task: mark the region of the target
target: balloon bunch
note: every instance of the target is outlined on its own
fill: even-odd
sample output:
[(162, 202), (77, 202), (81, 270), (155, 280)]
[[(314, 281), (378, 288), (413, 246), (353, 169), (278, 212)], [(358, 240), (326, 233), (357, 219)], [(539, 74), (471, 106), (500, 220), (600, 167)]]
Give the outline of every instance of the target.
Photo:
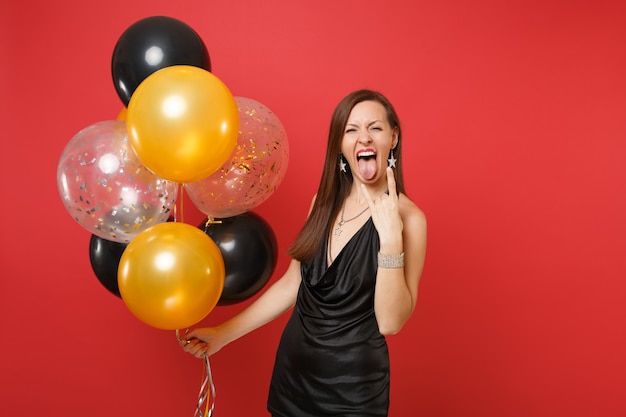
[[(234, 97), (227, 86), (211, 72), (211, 61), (205, 43), (192, 28), (177, 19), (154, 15), (134, 23), (119, 38), (112, 54), (111, 71), (115, 89), (124, 106), (116, 119), (98, 122), (79, 131), (64, 148), (57, 169), (58, 192), (69, 214), (91, 234), (90, 259), (93, 272), (108, 291), (121, 298), (135, 316), (148, 325), (167, 330), (187, 328), (204, 319), (216, 305), (239, 302), (255, 294), (268, 281), (276, 263), (276, 240), (271, 228), (261, 217), (251, 212), (274, 192), (285, 175), (289, 153), (285, 131), (275, 114), (258, 101), (243, 97)], [(184, 188), (197, 208), (208, 216), (198, 228), (175, 220), (176, 203)]]

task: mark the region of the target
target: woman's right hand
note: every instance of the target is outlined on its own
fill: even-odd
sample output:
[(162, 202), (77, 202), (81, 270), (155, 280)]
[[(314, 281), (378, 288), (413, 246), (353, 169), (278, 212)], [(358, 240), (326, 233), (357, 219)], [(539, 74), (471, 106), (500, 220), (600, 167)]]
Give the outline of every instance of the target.
[(207, 327), (205, 328), (198, 328), (182, 336), (179, 342), (185, 352), (187, 352), (198, 358), (202, 358), (205, 355), (210, 356), (218, 351), (226, 344), (223, 340), (218, 327)]
[(285, 274), (268, 288), (259, 298), (243, 310), (228, 320), (215, 327), (209, 327), (197, 328), (181, 335), (177, 333), (180, 344), (184, 350), (198, 358), (212, 355), (220, 350), (229, 343), (273, 320), (294, 306), (301, 281), (300, 264), (297, 260), (292, 260)]

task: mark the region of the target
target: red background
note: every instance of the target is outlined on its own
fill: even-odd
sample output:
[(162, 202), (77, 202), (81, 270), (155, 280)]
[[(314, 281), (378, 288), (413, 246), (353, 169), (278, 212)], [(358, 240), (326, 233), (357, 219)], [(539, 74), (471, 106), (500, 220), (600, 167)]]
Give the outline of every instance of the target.
[[(2, 152), (2, 231), (0, 309), (1, 415), (192, 416), (202, 376), (202, 363), (180, 351), (172, 332), (154, 329), (138, 321), (119, 299), (109, 294), (93, 275), (88, 258), (89, 233), (70, 218), (56, 189), (56, 168), (61, 151), (74, 134), (97, 121), (114, 119), (122, 108), (109, 74), (112, 50), (123, 30), (141, 18), (160, 14), (184, 20), (202, 36), (212, 57), (213, 71), (237, 95), (260, 101), (276, 113), (287, 131), (291, 153), (286, 178), (271, 198), (255, 210), (271, 224), (278, 238), (280, 256), (274, 280), (287, 268), (286, 250), (300, 228), (320, 174), (330, 113), (338, 100), (353, 89), (367, 87), (381, 90), (395, 103), (404, 124), (406, 175), (409, 194), (429, 217), (429, 247), (416, 312), (400, 334), (389, 337), (392, 365), (391, 416), (626, 416), (626, 215), (626, 10), (623, 2), (607, 0), (341, 1), (112, 1), (97, 3), (73, 0), (59, 1), (3, 1), (0, 14)], [(285, 317), (235, 342), (212, 358), (217, 416), (265, 415), (265, 402), (274, 353)], [(247, 303), (215, 308), (204, 323), (216, 323), (242, 309)], [(195, 224), (204, 217), (188, 202), (184, 203), (184, 221)]]

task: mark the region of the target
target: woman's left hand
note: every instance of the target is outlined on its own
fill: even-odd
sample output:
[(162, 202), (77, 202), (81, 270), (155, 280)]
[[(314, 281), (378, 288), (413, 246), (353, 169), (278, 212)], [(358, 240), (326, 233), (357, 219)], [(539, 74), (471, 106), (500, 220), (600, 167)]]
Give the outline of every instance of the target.
[(379, 234), (381, 249), (389, 253), (397, 253), (402, 252), (402, 236), (403, 224), (399, 210), (399, 200), (396, 188), (396, 183), (393, 168), (387, 167), (387, 173), (388, 191), (373, 199), (364, 183), (361, 188), (369, 207), (373, 222)]

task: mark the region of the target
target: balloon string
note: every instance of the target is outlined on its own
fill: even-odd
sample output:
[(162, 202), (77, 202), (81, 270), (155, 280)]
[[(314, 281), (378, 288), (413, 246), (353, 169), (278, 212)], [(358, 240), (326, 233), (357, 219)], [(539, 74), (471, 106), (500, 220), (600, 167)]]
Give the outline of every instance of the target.
[[(194, 416), (211, 417), (213, 413), (215, 401), (215, 388), (212, 377), (208, 355), (203, 355), (205, 369), (203, 379), (198, 398), (198, 404)], [(204, 405), (204, 411), (202, 410)]]
[(205, 223), (205, 232), (207, 232), (209, 227), (214, 224), (222, 224), (222, 220), (216, 219), (214, 217), (208, 216)]
[(180, 221), (183, 222), (184, 222), (183, 215), (183, 210), (184, 192), (184, 188), (182, 183), (179, 183), (179, 192), (180, 212)]
[[(198, 401), (194, 415), (194, 417), (198, 416), (203, 417), (211, 417), (213, 413), (215, 401), (215, 387), (213, 381), (208, 355), (204, 354), (203, 357), (204, 363), (203, 382), (202, 382), (198, 397)], [(176, 329), (175, 334), (178, 341), (180, 342), (184, 340), (180, 334), (180, 330)], [(189, 332), (189, 328), (187, 328), (184, 333), (185, 335)], [(204, 405), (204, 412), (202, 409)]]

